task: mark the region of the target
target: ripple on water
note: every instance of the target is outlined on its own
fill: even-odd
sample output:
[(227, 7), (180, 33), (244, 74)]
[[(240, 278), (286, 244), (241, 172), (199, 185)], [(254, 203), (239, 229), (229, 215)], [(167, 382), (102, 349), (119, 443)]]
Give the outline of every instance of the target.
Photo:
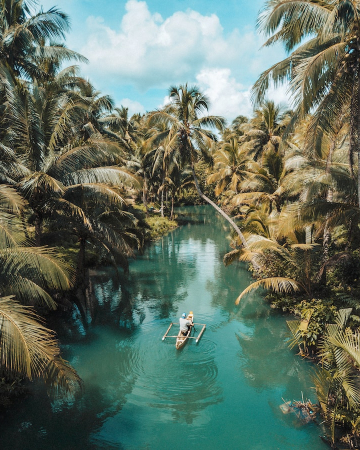
[(135, 344), (138, 350), (138, 356), (131, 362), (133, 371), (136, 372), (137, 382), (131, 394), (126, 401), (141, 406), (145, 405), (161, 408), (172, 413), (176, 412), (186, 415), (188, 411), (192, 410), (194, 414), (208, 405), (217, 403), (221, 396), (221, 389), (217, 381), (218, 369), (215, 360), (216, 343), (203, 337), (198, 345), (193, 341), (189, 341), (184, 348), (179, 351), (175, 349), (175, 339), (159, 342), (158, 327), (145, 326), (143, 331)]

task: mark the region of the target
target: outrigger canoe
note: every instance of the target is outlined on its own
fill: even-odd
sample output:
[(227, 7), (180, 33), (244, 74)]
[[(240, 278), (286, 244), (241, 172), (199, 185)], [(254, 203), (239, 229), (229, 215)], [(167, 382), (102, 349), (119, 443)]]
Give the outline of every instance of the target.
[[(170, 323), (170, 324), (165, 334), (162, 338), (163, 341), (167, 338), (176, 338), (176, 349), (179, 349), (183, 347), (188, 339), (195, 339), (197, 344), (205, 330), (206, 326), (206, 324), (195, 323), (193, 322), (193, 318), (194, 316), (192, 311), (191, 310), (187, 317), (187, 319), (191, 321), (192, 325), (186, 335), (183, 335), (181, 331), (179, 331), (178, 335), (170, 335), (168, 334), (173, 325), (179, 325), (176, 323)], [(190, 336), (191, 332), (192, 329), (194, 325), (199, 325), (202, 327), (198, 335), (194, 337)]]
[[(193, 327), (193, 325), (191, 325), (186, 335), (184, 335), (181, 331), (181, 329), (179, 332), (176, 341), (176, 349), (179, 349), (184, 346), (190, 335)], [(193, 314), (191, 310), (186, 319), (192, 322), (190, 323), (193, 323)]]

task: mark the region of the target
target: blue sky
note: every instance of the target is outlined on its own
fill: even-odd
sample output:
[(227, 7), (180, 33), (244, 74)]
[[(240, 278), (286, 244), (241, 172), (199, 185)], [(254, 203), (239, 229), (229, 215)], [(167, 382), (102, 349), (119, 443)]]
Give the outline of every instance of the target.
[[(167, 89), (170, 85), (188, 83), (197, 85), (211, 100), (211, 113), (225, 116), (229, 121), (240, 114), (251, 114), (250, 88), (261, 72), (285, 55), (280, 46), (260, 49), (264, 39), (256, 30), (255, 26), (258, 13), (264, 4), (264, 0), (241, 1), (229, 0), (145, 0), (106, 0), (39, 0), (45, 11), (55, 5), (71, 17), (72, 29), (67, 38), (67, 46), (87, 56), (89, 64), (81, 66), (81, 73), (92, 81), (102, 93), (111, 94), (117, 105), (124, 104), (132, 112), (145, 112), (159, 107), (166, 102)], [(277, 90), (272, 89), (268, 96), (279, 102), (286, 102), (285, 87)]]

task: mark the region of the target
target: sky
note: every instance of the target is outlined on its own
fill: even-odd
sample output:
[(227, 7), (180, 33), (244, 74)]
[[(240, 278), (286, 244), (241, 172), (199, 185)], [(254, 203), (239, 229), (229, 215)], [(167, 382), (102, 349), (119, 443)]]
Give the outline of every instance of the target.
[[(68, 47), (84, 55), (88, 60), (88, 64), (81, 64), (81, 74), (90, 80), (99, 91), (112, 96), (117, 106), (128, 106), (130, 113), (151, 111), (167, 103), (167, 93), (170, 86), (184, 84), (197, 85), (210, 99), (210, 113), (223, 116), (230, 122), (240, 114), (251, 116), (252, 111), (251, 88), (261, 72), (284, 57), (285, 53), (280, 45), (261, 48), (266, 38), (256, 30), (257, 15), (264, 5), (265, 0), (145, 0), (38, 0), (44, 11), (55, 6), (70, 16), (71, 30), (67, 35), (66, 43)], [(267, 97), (285, 105), (287, 99), (285, 86), (276, 90), (271, 87)]]

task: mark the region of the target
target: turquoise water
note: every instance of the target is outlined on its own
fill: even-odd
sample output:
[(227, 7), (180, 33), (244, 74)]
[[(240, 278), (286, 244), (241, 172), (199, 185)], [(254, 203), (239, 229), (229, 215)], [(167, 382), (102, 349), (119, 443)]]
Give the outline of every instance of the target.
[[(229, 250), (228, 229), (225, 222), (206, 206), (188, 209), (193, 215), (193, 220), (152, 245), (132, 262), (128, 276), (107, 268), (93, 274), (93, 290), (96, 300), (88, 308), (85, 318), (76, 312), (58, 317), (52, 325), (57, 331), (66, 357), (77, 370), (84, 381), (84, 392), (75, 399), (51, 401), (44, 395), (44, 387), (35, 382), (31, 395), (1, 418), (0, 439), (1, 449), (181, 449), (185, 446), (192, 449), (327, 449), (318, 436), (323, 432), (316, 424), (303, 425), (295, 416), (282, 414), (279, 405), (285, 400), (301, 399), (301, 391), (306, 398), (314, 398), (310, 378), (312, 365), (295, 355), (287, 346), (288, 333), (284, 317), (270, 309), (263, 301), (259, 293), (250, 294), (239, 307), (234, 305), (235, 297), (252, 281), (245, 267), (236, 264), (225, 268), (222, 262), (223, 255)], [(176, 351), (174, 339), (160, 340), (171, 321), (177, 321), (180, 313), (194, 310), (195, 322), (207, 323), (206, 331), (197, 345), (193, 339), (180, 351)]]

